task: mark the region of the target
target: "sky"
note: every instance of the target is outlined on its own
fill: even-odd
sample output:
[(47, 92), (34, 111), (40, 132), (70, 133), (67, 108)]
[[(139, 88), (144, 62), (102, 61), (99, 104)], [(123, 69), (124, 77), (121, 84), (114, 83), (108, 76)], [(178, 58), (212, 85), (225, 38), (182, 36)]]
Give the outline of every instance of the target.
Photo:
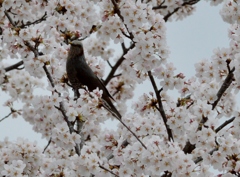
[[(195, 75), (195, 70), (194, 63), (203, 59), (210, 59), (213, 54), (213, 49), (220, 47), (220, 48), (229, 46), (228, 29), (231, 26), (223, 21), (219, 13), (221, 8), (222, 4), (216, 7), (214, 6), (210, 6), (210, 4), (204, 1), (200, 1), (197, 6), (197, 8), (193, 15), (188, 17), (181, 21), (175, 22), (167, 22), (167, 42), (171, 52), (169, 59), (174, 64), (177, 69), (176, 73), (182, 72), (188, 78)], [(45, 147), (47, 143), (47, 140), (41, 139), (41, 135), (34, 132), (31, 126), (20, 117), (13, 119), (11, 116), (0, 123), (0, 142), (6, 137), (13, 141), (20, 137), (27, 139), (31, 141), (37, 141), (40, 147)], [(130, 104), (145, 92), (147, 93), (152, 90), (152, 85), (148, 81), (143, 84), (139, 85), (135, 93), (136, 96), (128, 102)], [(0, 119), (7, 115), (11, 111), (1, 106), (4, 101), (7, 97), (4, 93), (0, 92)], [(112, 127), (113, 122), (109, 121), (103, 127)]]

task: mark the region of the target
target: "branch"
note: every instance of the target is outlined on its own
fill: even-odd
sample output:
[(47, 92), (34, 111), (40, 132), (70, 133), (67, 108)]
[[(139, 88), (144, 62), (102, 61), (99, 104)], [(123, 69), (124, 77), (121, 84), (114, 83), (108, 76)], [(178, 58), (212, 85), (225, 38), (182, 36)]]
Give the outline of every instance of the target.
[(23, 41), (24, 43), (29, 49), (30, 50), (33, 52), (35, 57), (38, 57), (39, 55), (39, 54), (38, 50), (31, 45), (29, 41)]
[(7, 11), (6, 9), (4, 12), (9, 21), (12, 25), (13, 26), (16, 28), (24, 28), (31, 25), (41, 23), (41, 22), (46, 20), (47, 16), (47, 12), (45, 12), (43, 16), (40, 18), (32, 22), (29, 21), (24, 24), (23, 21), (21, 25), (17, 25), (18, 23), (17, 21), (17, 23), (13, 21), (11, 17)]
[(42, 153), (44, 154), (46, 150), (51, 143), (52, 142), (52, 138), (50, 138), (48, 142), (48, 143), (44, 149)]
[(184, 145), (183, 152), (186, 154), (191, 154), (192, 151), (196, 148), (195, 144), (191, 144), (188, 140), (185, 146)]
[(172, 141), (174, 141), (171, 129), (168, 127), (167, 122), (166, 114), (165, 114), (162, 103), (160, 94), (155, 82), (155, 81), (152, 75), (151, 71), (148, 71), (148, 75), (150, 79), (154, 90), (157, 98), (159, 107), (159, 111), (163, 119), (163, 121), (165, 125), (168, 135), (169, 142), (172, 138)]
[[(122, 149), (123, 148), (129, 145), (129, 142), (126, 140), (124, 140), (121, 145)], [(106, 158), (109, 160), (113, 158), (114, 156), (115, 155), (111, 154)]]
[(119, 177), (119, 176), (110, 170), (101, 165), (99, 165), (100, 168), (108, 172), (117, 177)]
[(14, 69), (19, 69), (21, 68), (17, 68), (22, 65), (23, 65), (24, 62), (23, 61), (19, 61), (19, 62), (10, 66), (5, 68), (5, 71), (8, 72)]
[(163, 175), (160, 176), (163, 177), (172, 177), (172, 172), (166, 171), (165, 170)]
[(22, 28), (35, 24), (41, 23), (41, 22), (46, 20), (47, 16), (47, 12), (45, 12), (43, 16), (40, 18), (32, 22), (28, 22), (30, 21), (26, 22), (26, 24), (22, 23), (23, 24), (16, 27)]
[(0, 122), (1, 122), (9, 117), (13, 112), (10, 112), (9, 114), (1, 119), (0, 118)]
[(222, 129), (229, 124), (234, 121), (235, 117), (230, 118), (229, 120), (227, 120), (217, 128), (215, 130), (216, 133), (220, 131)]
[[(55, 106), (55, 108), (57, 108), (62, 114), (69, 128), (69, 132), (71, 133), (74, 132), (74, 128), (71, 122), (68, 121), (68, 116), (67, 118), (66, 112), (64, 108), (63, 102), (59, 102), (60, 106), (59, 108)], [(37, 56), (41, 55), (36, 48), (33, 47), (28, 41), (24, 41), (24, 44), (34, 53), (35, 57), (39, 57)], [(54, 88), (55, 86), (53, 79), (46, 66), (46, 64), (44, 64), (43, 68), (52, 87)], [(75, 147), (75, 151), (79, 156), (80, 154), (80, 150), (78, 145), (76, 143)], [(54, 91), (59, 94), (58, 95), (60, 98), (61, 94), (56, 90)]]
[[(133, 36), (132, 32), (130, 32), (127, 26), (124, 22), (124, 20), (123, 16), (122, 16), (117, 3), (116, 4), (115, 0), (111, 0), (112, 3), (114, 7), (114, 13), (116, 13), (122, 21), (130, 36), (128, 38), (132, 40), (133, 40), (134, 36)], [(129, 35), (123, 34), (127, 37)]]
[[(50, 73), (49, 72), (46, 66), (46, 64), (44, 64), (43, 68), (49, 81), (49, 80), (52, 87), (55, 87), (55, 85)], [(60, 94), (58, 93), (58, 94)], [(60, 95), (59, 96), (60, 96)]]
[[(198, 157), (195, 161), (194, 159), (194, 163), (196, 164), (204, 159), (202, 157)], [(214, 154), (212, 153), (218, 150), (217, 146), (216, 148), (215, 148), (209, 152), (210, 155)]]
[(175, 13), (182, 7), (188, 5), (193, 5), (199, 2), (201, 0), (188, 0), (190, 1), (185, 1), (182, 5), (180, 8), (180, 6), (176, 8), (171, 12), (168, 13), (164, 18), (164, 19), (166, 23), (168, 19)]
[(163, 9), (163, 8), (167, 8), (167, 6), (162, 6), (165, 2), (165, 0), (163, 0), (163, 1), (160, 5), (152, 7), (152, 10)]
[(229, 73), (227, 77), (225, 79), (222, 85), (217, 94), (217, 98), (218, 97), (216, 101), (212, 104), (212, 110), (214, 110), (214, 109), (218, 103), (224, 93), (231, 84), (234, 79), (234, 75), (233, 72), (235, 71), (235, 67), (234, 66), (232, 70), (229, 69)]
[(132, 43), (129, 48), (126, 49), (124, 43), (121, 44), (123, 50), (123, 54), (122, 55), (118, 60), (115, 65), (110, 68), (112, 68), (110, 72), (104, 82), (105, 85), (107, 85), (114, 76), (114, 75), (116, 71), (122, 63), (124, 60), (125, 59), (124, 56), (129, 50), (134, 48), (136, 46), (134, 45), (136, 44)]
[(12, 19), (6, 10), (4, 12), (9, 21), (12, 25), (12, 26), (16, 27), (16, 25), (14, 21)]
[(1, 122), (6, 119), (11, 115), (16, 112), (20, 111), (21, 110), (16, 110), (11, 107), (10, 108), (11, 112), (6, 116), (1, 119), (0, 118), (0, 122)]

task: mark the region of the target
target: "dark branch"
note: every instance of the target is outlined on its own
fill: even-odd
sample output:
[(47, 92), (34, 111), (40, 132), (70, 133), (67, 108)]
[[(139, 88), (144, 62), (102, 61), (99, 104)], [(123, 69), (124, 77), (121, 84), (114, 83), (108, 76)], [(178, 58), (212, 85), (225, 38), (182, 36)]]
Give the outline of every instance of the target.
[(193, 5), (199, 2), (201, 0), (188, 0), (190, 1), (186, 1), (182, 4), (183, 5), (176, 8), (171, 12), (168, 13), (164, 18), (164, 19), (166, 23), (168, 19), (182, 7), (188, 5)]
[(214, 109), (218, 103), (224, 93), (231, 84), (234, 79), (234, 75), (233, 72), (235, 71), (235, 67), (234, 66), (232, 70), (229, 70), (229, 74), (228, 75), (225, 79), (222, 85), (217, 94), (217, 98), (218, 97), (216, 101), (212, 104), (212, 110), (214, 110)]
[(150, 79), (154, 90), (156, 95), (159, 107), (159, 111), (163, 119), (163, 121), (165, 125), (168, 135), (169, 142), (170, 140), (174, 141), (171, 129), (169, 127), (167, 124), (167, 120), (165, 112), (163, 108), (163, 107), (160, 94), (155, 82), (155, 81), (152, 75), (151, 71), (148, 71), (148, 75)]
[(12, 19), (8, 12), (5, 10), (4, 12), (5, 14), (12, 26), (16, 27), (16, 25), (14, 21)]
[(116, 71), (122, 63), (124, 60), (125, 59), (124, 56), (129, 50), (134, 48), (136, 46), (134, 45), (136, 44), (132, 43), (129, 48), (125, 48), (125, 46), (122, 42), (121, 46), (122, 44), (123, 53), (122, 55), (118, 60), (114, 66), (112, 66), (112, 68), (110, 72), (104, 82), (105, 85), (107, 85), (114, 76), (114, 75)]
[(10, 112), (9, 114), (1, 119), (0, 118), (0, 122), (1, 122), (9, 117), (10, 117), (13, 112)]
[(192, 144), (188, 141), (183, 149), (184, 153), (187, 154), (191, 154), (192, 151), (196, 148), (195, 144)]
[(119, 177), (119, 176), (110, 170), (106, 168), (101, 165), (99, 165), (100, 168), (108, 172), (117, 177)]
[(48, 142), (48, 143), (44, 149), (42, 153), (44, 154), (49, 145), (51, 144), (52, 138), (50, 138)]
[(47, 76), (48, 80), (49, 80), (52, 87), (55, 87), (55, 85), (50, 73), (49, 72), (47, 68), (46, 64), (44, 64), (43, 68)]
[(24, 28), (31, 25), (41, 23), (41, 22), (46, 20), (47, 16), (47, 12), (45, 12), (43, 16), (40, 18), (32, 22), (28, 22), (30, 21), (26, 22), (26, 24), (23, 23), (17, 27), (22, 28)]
[(122, 21), (129, 34), (129, 38), (127, 34), (123, 33), (125, 36), (132, 40), (133, 40), (134, 36), (133, 37), (132, 31), (131, 33), (127, 26), (124, 22), (124, 20), (123, 16), (122, 16), (120, 11), (118, 5), (115, 0), (111, 0), (112, 3), (114, 7), (114, 11), (119, 17)]
[(8, 72), (14, 69), (19, 69), (19, 66), (23, 65), (24, 62), (23, 61), (19, 61), (19, 62), (10, 66), (5, 68), (5, 71)]
[(167, 6), (163, 6), (163, 5), (165, 2), (165, 0), (160, 4), (161, 5), (155, 6), (151, 9), (155, 10), (160, 9), (167, 8)]
[(229, 124), (234, 121), (235, 117), (234, 117), (230, 118), (230, 119), (226, 121), (217, 128), (215, 130), (216, 133), (220, 131), (222, 129)]
[[(196, 164), (204, 159), (202, 157), (198, 157), (195, 161), (194, 159), (194, 163)], [(218, 150), (218, 148), (215, 148), (209, 152), (210, 155), (214, 154), (212, 153)]]
[(10, 108), (11, 112), (6, 116), (1, 119), (0, 118), (0, 122), (1, 122), (13, 114), (13, 113), (17, 112), (19, 112), (11, 107)]

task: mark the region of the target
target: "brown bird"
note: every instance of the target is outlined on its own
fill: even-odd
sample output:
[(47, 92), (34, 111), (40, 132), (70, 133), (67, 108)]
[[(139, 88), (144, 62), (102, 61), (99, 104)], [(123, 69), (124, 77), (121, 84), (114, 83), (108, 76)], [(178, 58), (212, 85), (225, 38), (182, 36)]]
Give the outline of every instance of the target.
[(96, 76), (92, 70), (88, 65), (86, 62), (82, 42), (79, 40), (75, 40), (71, 42), (68, 42), (71, 44), (67, 59), (66, 66), (67, 75), (70, 82), (74, 91), (75, 96), (78, 98), (80, 95), (78, 89), (82, 88), (83, 85), (87, 86), (89, 91), (93, 91), (94, 89), (98, 88), (103, 91), (102, 96), (103, 102), (103, 106), (109, 111), (117, 116), (117, 118), (121, 119), (121, 115), (118, 111), (113, 104), (111, 100), (114, 100), (110, 94), (101, 80)]

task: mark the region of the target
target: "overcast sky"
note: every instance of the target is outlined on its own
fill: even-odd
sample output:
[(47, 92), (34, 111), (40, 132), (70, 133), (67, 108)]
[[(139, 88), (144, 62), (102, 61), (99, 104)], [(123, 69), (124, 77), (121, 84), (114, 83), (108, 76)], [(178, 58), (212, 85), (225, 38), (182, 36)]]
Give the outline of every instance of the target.
[[(177, 67), (177, 72), (182, 72), (188, 77), (195, 75), (194, 63), (202, 59), (210, 59), (213, 53), (213, 50), (218, 47), (228, 47), (229, 45), (228, 32), (229, 24), (223, 22), (220, 16), (219, 11), (222, 5), (216, 7), (212, 6), (204, 1), (200, 1), (200, 3), (198, 3), (196, 12), (191, 16), (187, 18), (182, 21), (176, 22), (167, 22), (167, 41), (170, 48), (171, 52), (169, 60), (174, 63), (175, 67)], [(41, 139), (41, 135), (33, 132), (31, 127), (28, 123), (24, 122), (22, 118), (13, 119), (11, 118), (6, 119), (0, 123), (0, 141), (2, 141), (7, 135), (10, 140), (16, 140), (17, 137), (21, 137), (26, 138), (32, 141), (36, 140), (41, 147), (44, 147), (48, 141)], [(140, 86), (136, 91), (136, 97), (134, 97), (134, 100), (140, 95), (145, 92), (149, 92), (153, 89), (149, 83), (144, 83), (146, 84)], [(3, 109), (2, 104), (6, 97), (1, 91), (0, 93), (0, 119), (9, 113), (8, 109)], [(109, 127), (109, 124), (105, 125)]]

